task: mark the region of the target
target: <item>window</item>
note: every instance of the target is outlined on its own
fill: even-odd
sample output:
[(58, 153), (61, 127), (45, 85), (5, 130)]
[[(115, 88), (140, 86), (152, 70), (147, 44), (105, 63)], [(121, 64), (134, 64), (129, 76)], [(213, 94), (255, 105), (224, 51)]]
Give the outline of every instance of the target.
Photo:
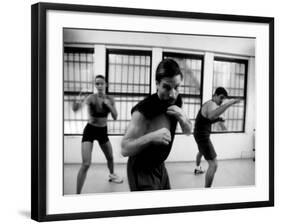
[(126, 50), (118, 49), (107, 49), (107, 73), (106, 77), (108, 85), (107, 86), (107, 94), (113, 96), (115, 100), (116, 108), (118, 112), (118, 118), (115, 122), (110, 116), (108, 122), (108, 132), (111, 134), (124, 134), (127, 127), (131, 119), (131, 111), (132, 107), (145, 97), (151, 93), (151, 57), (152, 53), (148, 51)]
[(237, 98), (241, 100), (240, 102), (232, 106), (222, 115), (226, 121), (224, 123), (224, 127), (221, 127), (219, 124), (213, 125), (213, 132), (243, 132), (245, 125), (245, 114), (246, 96), (247, 64), (247, 60), (229, 59), (227, 58), (215, 57), (214, 60), (213, 88), (213, 93), (216, 88), (220, 86), (224, 87), (227, 91), (230, 98)]
[[(195, 119), (197, 114), (200, 109), (202, 98), (202, 87), (203, 65), (203, 56), (199, 55), (181, 54), (177, 53), (163, 52), (163, 58), (172, 58), (178, 63), (183, 74), (183, 83), (180, 90), (183, 100), (183, 108), (191, 122), (194, 128)], [(178, 132), (180, 131), (178, 126), (177, 131)]]
[(86, 107), (82, 107), (82, 110), (76, 111), (78, 112), (73, 112), (72, 107), (73, 101), (80, 100), (88, 94), (93, 92), (93, 88), (92, 79), (94, 63), (94, 50), (87, 48), (81, 48), (65, 47), (64, 50), (64, 108), (64, 134), (81, 134), (85, 125), (87, 121), (87, 114)]

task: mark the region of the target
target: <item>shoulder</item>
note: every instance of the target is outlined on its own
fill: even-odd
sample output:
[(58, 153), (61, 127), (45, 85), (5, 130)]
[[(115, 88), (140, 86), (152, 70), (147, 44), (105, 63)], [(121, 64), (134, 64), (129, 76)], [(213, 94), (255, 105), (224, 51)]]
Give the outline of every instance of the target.
[(87, 104), (90, 103), (94, 103), (96, 98), (96, 95), (95, 97), (96, 94), (91, 94), (85, 97), (87, 98), (85, 100)]
[(146, 117), (151, 110), (153, 110), (153, 106), (155, 106), (154, 101), (153, 99), (155, 98), (154, 94), (152, 95), (151, 95), (142, 100), (138, 103), (132, 108), (131, 113), (132, 114), (136, 111), (140, 112), (142, 114)]
[(132, 114), (131, 122), (130, 122), (132, 127), (136, 130), (141, 130), (146, 129), (148, 120), (140, 111), (134, 111)]
[(207, 101), (207, 102), (203, 104), (202, 109), (202, 111), (207, 113), (215, 109), (216, 109), (217, 106), (216, 103), (211, 100)]
[(107, 95), (106, 94), (106, 98), (112, 102), (113, 103), (115, 101), (113, 96)]

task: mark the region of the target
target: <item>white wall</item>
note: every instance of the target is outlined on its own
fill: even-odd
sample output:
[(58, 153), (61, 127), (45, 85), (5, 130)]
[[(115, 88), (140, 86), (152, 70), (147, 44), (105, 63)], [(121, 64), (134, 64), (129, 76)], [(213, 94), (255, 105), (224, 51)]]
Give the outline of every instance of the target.
[(206, 36), (183, 35), (167, 34), (144, 33), (136, 32), (123, 32), (113, 31), (115, 32), (96, 30), (88, 30), (68, 29), (64, 29), (64, 42), (71, 44), (75, 43), (77, 44), (81, 43), (90, 45), (101, 44), (116, 46), (137, 46), (151, 48), (151, 46), (165, 49), (167, 47), (177, 49), (200, 51), (207, 51), (219, 53), (227, 53), (250, 56), (254, 56), (255, 50), (255, 43), (254, 39), (236, 38), (230, 38), (232, 37), (225, 38)]
[[(242, 58), (249, 60), (247, 98), (245, 133), (212, 134), (212, 139), (218, 155), (218, 159), (223, 159), (244, 158), (253, 157), (253, 137), (254, 121), (255, 89), (254, 68), (255, 64), (254, 60), (255, 44), (255, 39), (217, 37), (176, 35), (166, 34), (158, 34), (133, 32), (118, 32), (90, 30), (64, 29), (64, 41), (69, 46), (86, 46), (95, 48), (95, 68), (96, 74), (105, 74), (105, 54), (106, 48), (122, 48), (152, 50), (152, 92), (155, 92), (155, 71), (159, 62), (162, 60), (162, 51), (190, 52), (203, 55), (205, 56), (204, 63), (203, 102), (209, 100), (212, 96), (213, 64), (214, 56), (219, 55)], [(177, 135), (175, 139), (172, 151), (167, 161), (193, 161), (197, 152), (197, 146), (192, 135), (188, 137), (183, 135)], [(81, 136), (65, 136), (64, 143), (64, 159), (66, 163), (81, 163)], [(113, 146), (114, 156), (115, 163), (123, 163), (127, 161), (127, 158), (122, 157), (120, 145), (122, 136), (109, 136), (111, 142)], [(92, 161), (98, 163), (104, 163), (105, 159), (99, 145), (95, 142), (92, 157)], [(226, 144), (231, 141), (234, 144)]]

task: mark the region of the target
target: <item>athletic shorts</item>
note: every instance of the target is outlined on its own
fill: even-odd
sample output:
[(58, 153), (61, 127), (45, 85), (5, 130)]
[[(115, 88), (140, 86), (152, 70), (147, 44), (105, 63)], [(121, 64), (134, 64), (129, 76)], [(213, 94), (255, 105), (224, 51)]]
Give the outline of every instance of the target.
[(164, 163), (155, 168), (151, 168), (147, 169), (137, 168), (134, 163), (134, 158), (130, 157), (127, 164), (127, 173), (129, 185), (131, 191), (136, 191), (157, 190), (166, 190), (171, 189), (168, 174), (166, 169)]
[(198, 148), (199, 152), (203, 155), (206, 160), (212, 160), (216, 158), (217, 156), (217, 155), (214, 148), (212, 143), (210, 139), (202, 140), (196, 140), (196, 138), (195, 139), (197, 143)]
[(88, 123), (84, 129), (83, 133), (82, 142), (87, 142), (85, 141), (92, 142), (95, 140), (96, 140), (100, 143), (98, 144), (103, 144), (109, 141), (109, 139), (107, 133), (107, 126), (103, 127), (97, 127), (92, 125)]

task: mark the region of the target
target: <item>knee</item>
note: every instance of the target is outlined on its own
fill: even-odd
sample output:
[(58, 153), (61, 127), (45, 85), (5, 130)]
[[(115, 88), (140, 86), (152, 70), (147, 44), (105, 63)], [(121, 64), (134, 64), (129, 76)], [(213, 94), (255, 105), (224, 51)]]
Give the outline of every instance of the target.
[(213, 160), (209, 162), (209, 167), (213, 169), (215, 172), (217, 170), (218, 166), (217, 160)]
[(111, 154), (107, 156), (107, 161), (109, 162), (113, 162), (113, 155)]
[(90, 163), (83, 163), (81, 168), (83, 169), (81, 170), (87, 171), (89, 169), (90, 165)]

